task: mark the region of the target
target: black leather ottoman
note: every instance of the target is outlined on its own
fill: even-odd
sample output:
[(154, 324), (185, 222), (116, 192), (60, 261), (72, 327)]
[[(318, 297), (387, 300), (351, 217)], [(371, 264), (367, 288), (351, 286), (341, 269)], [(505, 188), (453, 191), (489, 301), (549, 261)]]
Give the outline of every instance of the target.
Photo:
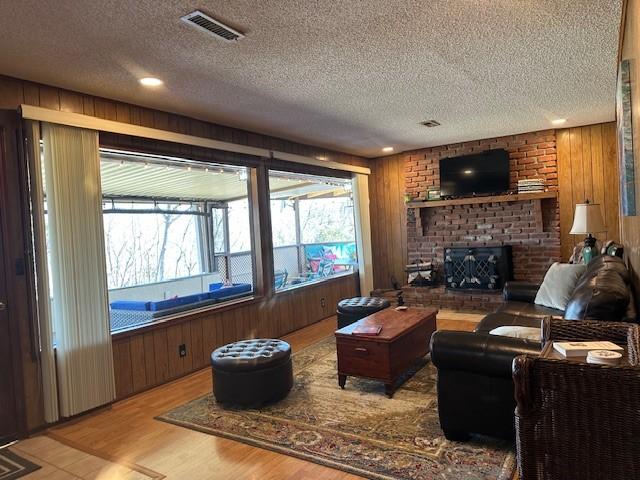
[(374, 313), (389, 307), (391, 305), (389, 301), (383, 298), (377, 297), (353, 297), (355, 298), (344, 299), (339, 302), (337, 308), (337, 321), (338, 329), (342, 328), (363, 318)]
[(285, 397), (293, 386), (293, 378), (291, 358), (291, 348), (289, 344), (283, 341), (275, 339), (256, 339), (235, 342), (221, 347), (213, 351), (211, 355), (211, 361), (213, 377), (213, 391), (217, 402), (247, 406), (259, 405), (263, 403), (276, 401)]

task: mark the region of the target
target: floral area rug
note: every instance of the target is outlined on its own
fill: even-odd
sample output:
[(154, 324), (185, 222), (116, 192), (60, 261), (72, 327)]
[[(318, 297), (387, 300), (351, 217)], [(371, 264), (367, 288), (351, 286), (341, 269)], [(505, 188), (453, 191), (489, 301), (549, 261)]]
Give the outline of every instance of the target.
[(407, 375), (408, 379), (395, 393), (392, 399), (386, 398), (382, 383), (348, 376), (345, 391), (338, 388), (335, 341), (330, 337), (293, 355), (294, 386), (288, 397), (281, 401), (258, 409), (225, 408), (217, 404), (212, 393), (174, 409), (158, 418), (163, 421), (293, 456), (372, 479), (432, 480), (511, 480), (515, 469), (513, 445), (483, 437), (473, 437), (469, 443), (447, 442), (439, 426), (435, 383), (437, 371), (426, 357)]

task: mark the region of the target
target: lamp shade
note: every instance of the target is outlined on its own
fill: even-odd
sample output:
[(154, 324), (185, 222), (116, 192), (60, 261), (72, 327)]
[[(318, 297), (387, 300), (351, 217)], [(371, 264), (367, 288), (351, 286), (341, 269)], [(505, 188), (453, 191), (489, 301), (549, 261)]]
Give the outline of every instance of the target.
[(600, 204), (584, 203), (582, 204), (577, 204), (575, 210), (574, 219), (570, 234), (591, 234), (606, 231), (606, 227), (601, 213)]

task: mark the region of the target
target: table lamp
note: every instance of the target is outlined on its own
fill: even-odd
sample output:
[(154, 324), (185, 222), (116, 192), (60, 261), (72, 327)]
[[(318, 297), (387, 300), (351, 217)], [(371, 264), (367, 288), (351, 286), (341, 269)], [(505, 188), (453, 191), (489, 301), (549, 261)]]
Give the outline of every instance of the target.
[(587, 199), (584, 203), (576, 205), (573, 224), (569, 234), (587, 234), (584, 240), (583, 257), (584, 263), (588, 263), (597, 255), (596, 246), (596, 239), (592, 234), (606, 231), (606, 227), (601, 212), (600, 205), (592, 203)]

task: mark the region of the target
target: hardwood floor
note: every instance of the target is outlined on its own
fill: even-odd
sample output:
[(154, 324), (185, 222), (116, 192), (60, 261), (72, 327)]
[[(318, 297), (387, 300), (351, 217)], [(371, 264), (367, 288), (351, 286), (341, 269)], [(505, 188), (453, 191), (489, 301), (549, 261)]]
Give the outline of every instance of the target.
[(111, 461), (70, 446), (53, 438), (49, 435), (42, 435), (28, 439), (10, 447), (12, 451), (21, 457), (30, 461), (42, 468), (27, 476), (31, 480), (68, 480), (73, 479), (92, 480), (96, 479), (103, 480), (119, 479), (126, 480), (163, 480), (165, 476), (135, 464)]
[[(283, 480), (327, 479), (354, 480), (360, 477), (288, 456), (154, 420), (154, 417), (211, 391), (212, 383), (210, 369), (205, 369), (180, 379), (116, 403), (110, 408), (92, 413), (48, 430), (45, 435), (70, 447), (124, 466), (144, 468), (149, 475), (157, 474), (176, 479), (230, 479)], [(336, 323), (334, 316), (283, 337), (291, 344), (295, 352), (333, 333)], [(438, 329), (471, 330), (482, 316), (444, 311), (438, 315)], [(33, 439), (16, 444), (18, 448)], [(107, 478), (130, 478), (111, 476)]]

